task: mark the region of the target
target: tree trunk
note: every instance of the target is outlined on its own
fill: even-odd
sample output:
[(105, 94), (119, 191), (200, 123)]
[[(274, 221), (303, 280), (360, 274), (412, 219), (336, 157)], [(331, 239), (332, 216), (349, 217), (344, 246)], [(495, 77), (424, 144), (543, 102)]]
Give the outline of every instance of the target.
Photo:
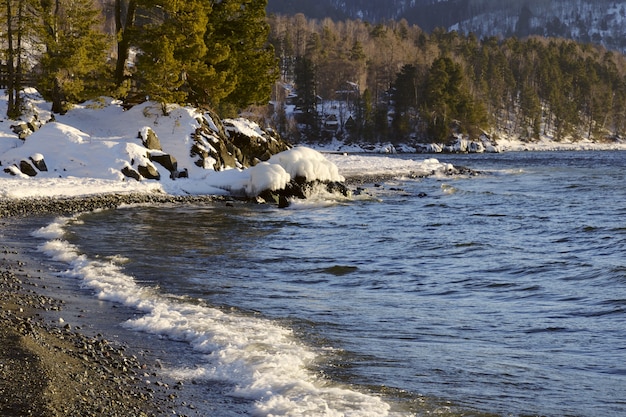
[(65, 103), (61, 86), (61, 82), (57, 76), (54, 80), (54, 85), (52, 93), (52, 106), (51, 111), (54, 113), (61, 114), (65, 113), (66, 110), (64, 105)]
[(15, 83), (14, 58), (15, 53), (13, 46), (13, 20), (11, 0), (6, 0), (7, 45), (7, 93), (8, 97), (7, 116), (10, 118), (14, 118), (20, 115), (16, 113), (14, 85)]
[(137, 0), (129, 0), (128, 7), (126, 13), (126, 19), (122, 22), (123, 6), (122, 4), (123, 0), (115, 0), (115, 19), (117, 38), (117, 57), (115, 73), (115, 79), (117, 86), (121, 86), (125, 80), (125, 73), (126, 63), (128, 59), (131, 40), (131, 30), (135, 25), (137, 6)]

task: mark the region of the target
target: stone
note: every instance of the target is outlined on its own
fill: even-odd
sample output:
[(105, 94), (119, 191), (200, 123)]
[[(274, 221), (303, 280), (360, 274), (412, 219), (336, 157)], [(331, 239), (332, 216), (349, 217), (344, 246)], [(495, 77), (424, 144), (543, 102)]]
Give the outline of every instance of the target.
[(176, 172), (178, 168), (178, 164), (176, 159), (171, 155), (164, 153), (150, 153), (149, 157), (151, 161), (158, 163), (169, 171), (172, 172)]
[[(197, 119), (200, 123), (193, 136), (194, 142), (191, 152), (192, 156), (200, 157), (194, 162), (198, 166), (208, 168), (212, 166), (214, 170), (218, 171), (228, 168), (247, 168), (255, 165), (260, 161), (265, 161), (275, 154), (290, 148), (289, 144), (279, 138), (275, 132), (263, 130), (253, 123), (240, 120), (236, 121), (226, 121), (222, 122), (214, 115), (207, 113), (203, 119)], [(257, 134), (249, 136), (236, 128), (235, 123), (243, 123), (253, 127)]]
[(29, 159), (35, 167), (36, 168), (41, 172), (47, 172), (48, 170), (47, 166), (43, 157), (43, 155), (39, 154), (29, 157)]
[(149, 149), (162, 151), (162, 147), (159, 139), (155, 132), (151, 128), (147, 127), (140, 131), (138, 137), (142, 140), (143, 146)]
[(4, 169), (4, 172), (11, 175), (12, 176), (17, 176), (20, 172), (19, 168), (15, 165), (12, 165)]
[(140, 182), (141, 176), (136, 170), (131, 167), (127, 165), (120, 171), (127, 177), (132, 178)]
[(137, 170), (141, 176), (147, 179), (153, 179), (158, 180), (160, 179), (160, 175), (158, 171), (155, 166), (151, 164), (146, 164), (148, 165), (140, 165)]
[(37, 175), (37, 172), (33, 166), (30, 162), (26, 160), (22, 160), (20, 163), (19, 167), (21, 172), (26, 175), (33, 177)]
[(38, 130), (39, 130), (40, 126), (36, 121), (32, 121), (27, 123), (27, 126), (30, 131), (35, 132)]
[(338, 194), (347, 197), (352, 193), (344, 183), (335, 181), (322, 181), (316, 180), (312, 181), (308, 181), (303, 177), (299, 176), (294, 178), (286, 185), (284, 189), (276, 190), (262, 190), (256, 197), (256, 201), (263, 202), (270, 204), (275, 204), (280, 208), (287, 208), (290, 204), (290, 199), (306, 199), (312, 190), (320, 186), (324, 186), (327, 192), (334, 194)]
[(11, 125), (10, 127), (14, 133), (18, 134), (18, 136), (22, 133), (24, 132), (28, 132), (29, 130), (27, 123), (21, 122), (15, 125)]

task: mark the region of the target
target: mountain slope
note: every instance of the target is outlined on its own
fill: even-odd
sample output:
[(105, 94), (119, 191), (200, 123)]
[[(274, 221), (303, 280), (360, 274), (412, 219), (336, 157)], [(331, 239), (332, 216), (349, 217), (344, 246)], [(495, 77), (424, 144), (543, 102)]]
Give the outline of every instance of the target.
[(527, 0), (523, 2), (516, 0), (339, 0), (269, 0), (267, 9), (268, 13), (287, 14), (303, 13), (310, 18), (319, 18), (329, 17), (335, 20), (358, 19), (375, 23), (390, 19), (405, 19), (411, 24), (415, 24), (429, 32), (438, 27), (442, 27), (466, 33), (473, 32), (480, 38), (492, 36), (508, 37), (514, 35), (520, 37), (531, 35), (551, 36), (569, 38), (580, 42), (601, 44), (610, 49), (626, 52), (626, 4), (609, 0)]

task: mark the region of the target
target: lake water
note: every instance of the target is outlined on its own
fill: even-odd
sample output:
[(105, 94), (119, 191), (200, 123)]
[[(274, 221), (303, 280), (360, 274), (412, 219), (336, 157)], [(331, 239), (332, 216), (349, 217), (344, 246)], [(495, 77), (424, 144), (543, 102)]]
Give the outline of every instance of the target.
[[(295, 204), (287, 209), (235, 202), (198, 206), (131, 207), (59, 220), (38, 235), (44, 253), (55, 258), (63, 279), (80, 282), (85, 295), (123, 309), (124, 314), (111, 312), (110, 320), (121, 320), (124, 330), (139, 340), (158, 341), (163, 372), (194, 390), (196, 415), (227, 416), (406, 416), (411, 415), (614, 416), (626, 414), (626, 152), (530, 152), (487, 155), (440, 155), (438, 160), (481, 170), (479, 177), (399, 179), (364, 186), (365, 192), (350, 199), (326, 198)], [(398, 158), (424, 159), (424, 155), (403, 155)]]

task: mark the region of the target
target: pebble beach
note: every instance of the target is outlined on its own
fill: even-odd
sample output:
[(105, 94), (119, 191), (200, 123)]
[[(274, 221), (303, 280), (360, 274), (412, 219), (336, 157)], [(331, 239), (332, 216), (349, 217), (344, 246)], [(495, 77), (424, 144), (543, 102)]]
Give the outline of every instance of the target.
[(180, 386), (159, 376), (159, 364), (126, 346), (118, 340), (110, 340), (107, 334), (82, 332), (80, 327), (52, 318), (61, 315), (67, 306), (62, 294), (56, 295), (50, 287), (48, 272), (40, 267), (19, 243), (19, 236), (11, 235), (12, 225), (17, 221), (39, 223), (44, 219), (54, 216), (118, 207), (124, 204), (156, 204), (179, 203), (186, 201), (212, 201), (213, 197), (175, 197), (163, 195), (136, 194), (132, 195), (101, 195), (73, 198), (58, 198), (0, 199), (0, 282), (0, 415), (5, 417), (20, 416), (129, 416), (194, 415), (193, 406), (179, 397)]

